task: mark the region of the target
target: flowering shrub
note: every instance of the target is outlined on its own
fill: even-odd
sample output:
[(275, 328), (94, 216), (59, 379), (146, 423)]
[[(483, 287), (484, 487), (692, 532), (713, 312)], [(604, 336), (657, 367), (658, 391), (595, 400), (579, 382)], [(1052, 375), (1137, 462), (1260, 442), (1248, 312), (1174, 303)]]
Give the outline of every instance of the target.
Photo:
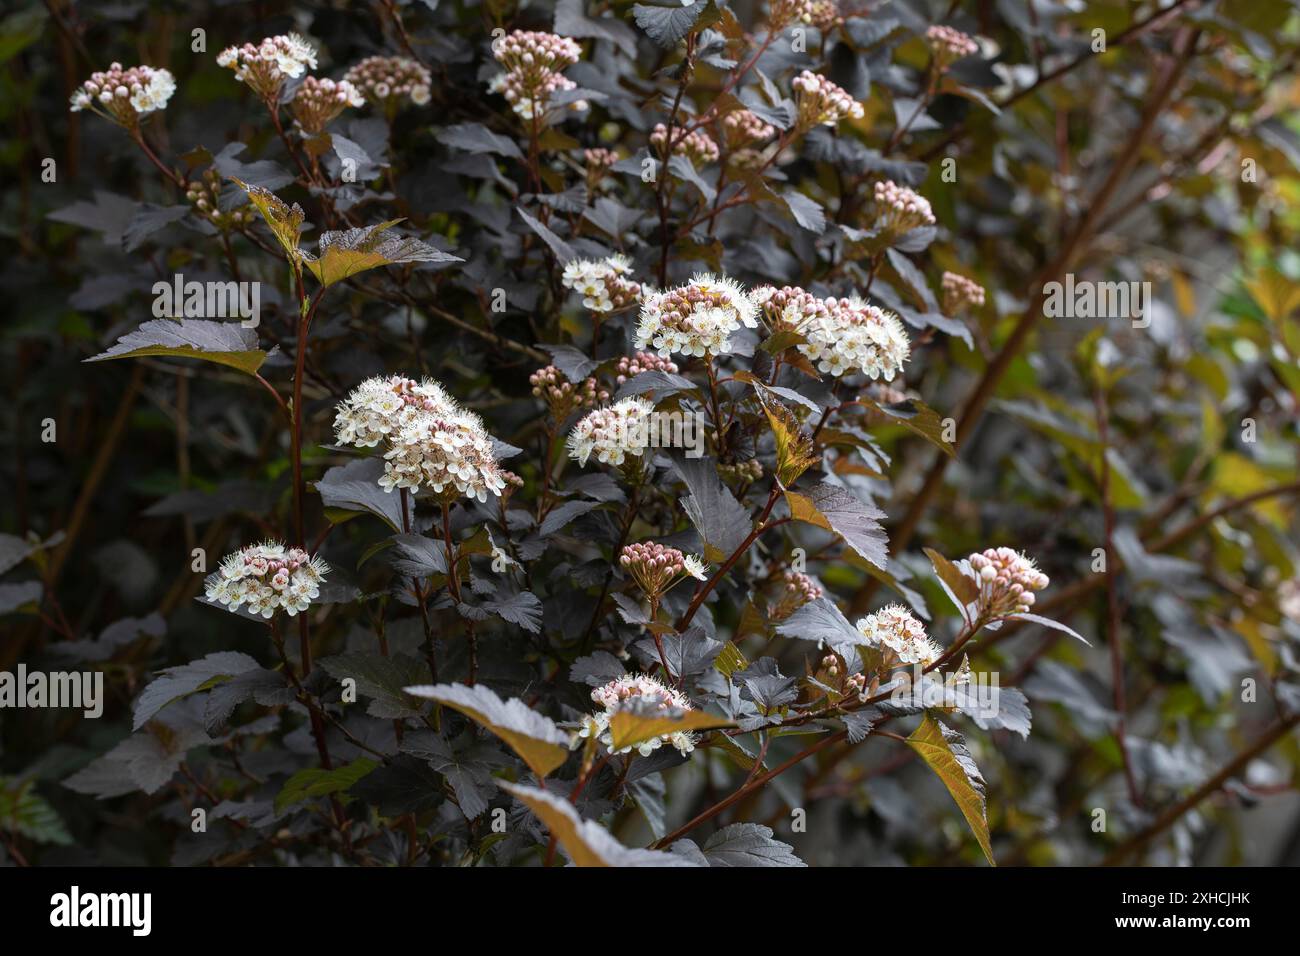
[[(4, 726), (0, 788), (25, 794), (0, 821), (6, 859), (124, 863), (120, 827), (148, 819), (138, 859), (181, 864), (634, 865), (1187, 861), (1212, 827), (1294, 777), (1300, 630), (1296, 498), (1300, 261), (1294, 257), (1297, 132), (1284, 114), (1296, 82), (1273, 70), (1294, 54), (1295, 15), (1221, 5), (1214, 16), (1128, 4), (1038, 5), (1036, 19), (1011, 16), (1014, 5), (549, 1), (520, 7), (443, 4), (272, 5), (264, 23), (243, 5), (152, 5), (137, 21), (152, 66), (95, 68), (123, 45), (116, 20), (59, 17), (19, 45), (24, 147), (7, 279), (31, 311), (5, 333), (21, 440), (8, 457), (0, 611), (15, 616), (6, 661), (105, 672), (112, 732)], [(1080, 289), (1132, 283), (1139, 314), (1087, 311)], [(182, 26), (235, 42), (221, 50), (172, 42)], [(54, 179), (30, 179), (45, 151), (58, 155)], [(1075, 312), (1051, 314), (1051, 283)]]

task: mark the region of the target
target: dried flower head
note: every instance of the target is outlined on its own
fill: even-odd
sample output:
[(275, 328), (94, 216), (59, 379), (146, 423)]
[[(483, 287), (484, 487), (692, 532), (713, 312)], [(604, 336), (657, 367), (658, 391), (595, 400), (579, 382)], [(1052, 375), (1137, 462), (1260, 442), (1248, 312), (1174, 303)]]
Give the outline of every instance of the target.
[(903, 326), (896, 316), (856, 298), (820, 298), (795, 287), (776, 288), (769, 286), (755, 289), (750, 298), (762, 311), (774, 331), (788, 330), (797, 332), (807, 340), (798, 346), (799, 351), (816, 364), (820, 371), (839, 376), (858, 370), (873, 379), (891, 380), (900, 372), (910, 353), (909, 341)]
[(312, 135), (319, 134), (348, 107), (358, 108), (365, 105), (365, 100), (359, 89), (347, 80), (337, 81), (307, 76), (296, 90), (290, 104), (290, 111), (304, 131)]
[[(541, 118), (545, 116), (557, 94), (576, 89), (576, 84), (561, 75), (561, 71), (576, 63), (582, 54), (581, 46), (576, 40), (547, 32), (516, 30), (493, 43), (493, 55), (506, 70), (491, 81), (489, 88), (504, 95), (517, 115), (525, 119)], [(584, 111), (588, 105), (585, 100), (578, 99), (566, 104), (571, 111)]]
[(928, 666), (942, 656), (942, 649), (932, 642), (927, 635), (923, 624), (905, 607), (896, 604), (887, 606), (857, 621), (857, 628), (869, 646), (881, 650), (884, 655), (883, 667), (887, 669), (896, 666), (918, 664)]
[(616, 254), (600, 261), (577, 259), (569, 261), (565, 266), (561, 279), (563, 286), (582, 295), (584, 306), (599, 314), (620, 310), (638, 302), (642, 292), (642, 286), (630, 278), (632, 270), (629, 260), (624, 256)]
[[(672, 136), (672, 154), (686, 157), (697, 167), (716, 161), (720, 154), (719, 146), (707, 133), (701, 130), (690, 131), (683, 134), (680, 129), (674, 128)], [(667, 149), (669, 139), (668, 128), (662, 123), (658, 123), (654, 128), (650, 136), (650, 143), (663, 155)]]
[(431, 75), (427, 68), (414, 59), (398, 56), (371, 56), (355, 64), (345, 73), (344, 80), (359, 90), (366, 100), (391, 116), (407, 103), (417, 106), (429, 104), (431, 97)]
[(220, 195), (224, 180), (215, 168), (209, 168), (186, 184), (186, 197), (194, 208), (196, 214), (221, 231), (244, 228), (252, 224), (257, 215), (254, 206), (248, 204), (228, 210), (222, 210), (220, 206)]
[(730, 336), (743, 325), (752, 328), (757, 328), (757, 308), (737, 282), (708, 274), (698, 274), (688, 284), (649, 296), (642, 307), (634, 344), (639, 350), (651, 345), (664, 357), (677, 353), (696, 356), (726, 354), (730, 349)]
[(1032, 559), (1009, 548), (1002, 547), (972, 554), (966, 559), (972, 574), (981, 589), (978, 604), (981, 614), (990, 620), (1028, 612), (1035, 602), (1035, 592), (1046, 588), (1050, 582), (1048, 577), (1038, 569)]
[(142, 66), (125, 69), (115, 61), (107, 71), (96, 71), (70, 97), (70, 110), (74, 112), (89, 109), (130, 130), (138, 129), (140, 117), (165, 108), (176, 88), (174, 77), (168, 70)]
[(942, 296), (942, 311), (949, 316), (955, 316), (972, 306), (982, 306), (985, 301), (985, 291), (983, 287), (967, 277), (951, 272), (945, 271), (941, 278)]
[(257, 44), (247, 43), (226, 48), (216, 58), (220, 66), (234, 70), (236, 79), (246, 84), (268, 103), (276, 103), (286, 80), (302, 76), (307, 68), (315, 69), (317, 65), (316, 49), (306, 40), (296, 33), (265, 38)]
[(570, 456), (584, 466), (593, 453), (602, 464), (622, 465), (628, 457), (641, 458), (652, 443), (654, 404), (648, 400), (640, 397), (630, 397), (605, 407), (593, 410), (577, 423), (568, 435), (567, 444)]
[(874, 199), (876, 207), (876, 227), (892, 235), (899, 235), (921, 226), (934, 224), (935, 220), (930, 203), (926, 199), (905, 186), (901, 186), (890, 180), (874, 184)]
[(338, 443), (369, 447), (386, 438), (385, 473), (378, 482), (385, 491), (401, 488), (417, 491), (424, 487), (443, 497), (454, 493), (486, 502), (488, 494), (501, 495), (506, 479), (494, 452), (493, 442), (478, 416), (460, 407), (437, 383), (430, 380), (419, 382), (399, 376), (370, 378), (357, 387), (338, 408), (335, 426)]
[(926, 39), (931, 51), (937, 69), (944, 70), (952, 63), (965, 57), (973, 55), (979, 51), (979, 45), (972, 37), (956, 29), (942, 25), (933, 25), (926, 30)]
[(647, 597), (656, 600), (686, 575), (702, 580), (707, 580), (704, 563), (698, 557), (685, 555), (680, 550), (651, 542), (642, 542), (624, 547), (619, 558), (619, 563)]
[[(684, 694), (647, 675), (626, 674), (592, 691), (592, 700), (603, 709), (585, 719), (576, 736), (575, 744), (586, 738), (596, 738), (612, 752), (612, 735), (609, 731), (611, 717), (620, 710), (634, 709), (641, 713), (661, 711), (672, 715), (693, 711), (694, 707)], [(692, 733), (679, 731), (644, 741), (634, 746), (640, 755), (648, 756), (665, 744), (669, 744), (684, 755), (692, 753), (698, 738)], [(622, 748), (618, 753), (629, 753), (633, 746)]]
[(764, 121), (749, 109), (739, 109), (728, 113), (722, 119), (723, 132), (728, 146), (733, 150), (745, 147), (768, 140), (776, 133), (775, 127)]
[(671, 360), (649, 352), (639, 351), (633, 356), (624, 356), (619, 359), (615, 368), (615, 381), (617, 385), (623, 385), (626, 381), (642, 372), (654, 370), (670, 374), (676, 374), (679, 370), (678, 366)]
[(292, 617), (307, 609), (312, 601), (319, 596), (319, 588), (330, 568), (324, 561), (299, 548), (286, 548), (282, 543), (269, 541), (249, 546), (225, 557), (217, 571), (208, 576), (205, 582), (206, 598), (234, 611), (247, 604), (248, 612), (270, 619), (279, 608)]
[(596, 378), (590, 376), (580, 383), (573, 383), (556, 367), (552, 365), (535, 371), (530, 377), (533, 395), (544, 400), (555, 423), (562, 422), (575, 412), (583, 408), (590, 408), (610, 400), (609, 392), (602, 388)]
[(793, 84), (796, 91), (797, 119), (796, 125), (799, 130), (807, 131), (818, 125), (833, 126), (846, 117), (862, 118), (864, 114), (863, 106), (851, 97), (846, 91), (825, 77), (804, 70), (794, 79)]

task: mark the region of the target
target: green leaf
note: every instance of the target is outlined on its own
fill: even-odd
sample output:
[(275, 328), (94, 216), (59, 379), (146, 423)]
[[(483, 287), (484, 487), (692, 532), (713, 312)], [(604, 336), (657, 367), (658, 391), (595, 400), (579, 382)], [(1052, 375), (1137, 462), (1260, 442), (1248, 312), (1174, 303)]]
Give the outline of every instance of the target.
[(547, 717), (534, 711), (519, 699), (503, 700), (489, 688), (480, 684), (475, 686), (440, 684), (409, 686), (403, 689), (410, 695), (437, 701), (464, 714), (508, 743), (540, 779), (564, 763), (568, 753), (568, 737)]
[(192, 358), (228, 366), (250, 375), (256, 374), (269, 354), (258, 347), (258, 338), (253, 330), (233, 322), (191, 319), (155, 319), (143, 323), (135, 330), (124, 335), (109, 350), (83, 361), (95, 362), (121, 358), (160, 357)]
[(511, 793), (542, 820), (573, 863), (581, 867), (669, 866), (673, 867), (694, 866), (699, 865), (676, 854), (644, 849), (631, 849), (621, 844), (605, 829), (596, 822), (582, 819), (569, 802), (538, 788), (503, 782), (501, 787)]
[(610, 720), (612, 746), (615, 751), (636, 745), (644, 741), (674, 733), (735, 726), (735, 721), (702, 711), (688, 711), (676, 716), (662, 716), (655, 714), (641, 714), (629, 709), (615, 711)]
[(876, 402), (863, 395), (861, 401), (906, 428), (925, 439), (951, 457), (955, 457), (956, 452), (952, 444), (942, 437), (946, 429), (945, 420), (934, 410), (921, 402), (909, 399), (900, 403), (888, 404)]
[(968, 575), (964, 574), (948, 559), (932, 549), (923, 548), (924, 553), (929, 558), (937, 576), (949, 598), (961, 613), (963, 618), (967, 618), (967, 606), (977, 601), (979, 597), (979, 587)]
[(345, 791), (380, 765), (369, 758), (360, 758), (347, 765), (329, 770), (318, 768), (309, 768), (299, 771), (289, 778), (275, 799), (275, 806), (277, 813), (304, 800)]
[(300, 237), (305, 217), (303, 209), (296, 203), (291, 206), (267, 189), (246, 182), (237, 178), (230, 178), (247, 193), (250, 201), (263, 217), (271, 231), (286, 253), (286, 258), (291, 262), (299, 262), (302, 257), (299, 247)]
[(799, 422), (790, 409), (780, 402), (765, 396), (764, 391), (758, 391), (760, 399), (774, 436), (777, 455), (777, 477), (782, 487), (787, 487), (794, 483), (817, 459), (811, 438), (803, 433)]
[(422, 262), (461, 262), (460, 258), (440, 251), (416, 238), (397, 235), (387, 236), (383, 234), (403, 220), (395, 219), (371, 226), (322, 233), (319, 243), (319, 256), (315, 258), (303, 257), (307, 267), (326, 288), (360, 273), (377, 267)]
[(961, 735), (927, 715), (906, 741), (939, 777), (953, 798), (972, 830), (990, 865), (997, 866), (992, 852), (985, 808), (985, 783)]
[(7, 777), (0, 777), (0, 828), (23, 836), (38, 843), (61, 845), (71, 845), (73, 841), (57, 812), (36, 792), (33, 781), (16, 781)]

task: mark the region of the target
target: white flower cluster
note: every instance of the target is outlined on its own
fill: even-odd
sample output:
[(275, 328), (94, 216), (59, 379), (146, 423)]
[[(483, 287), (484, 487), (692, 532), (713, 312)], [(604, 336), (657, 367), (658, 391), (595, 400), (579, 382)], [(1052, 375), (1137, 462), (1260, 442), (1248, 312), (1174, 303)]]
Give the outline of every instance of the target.
[[(491, 81), (489, 89), (504, 96), (516, 114), (525, 119), (544, 118), (556, 94), (576, 89), (576, 84), (561, 75), (561, 71), (578, 62), (582, 51), (577, 40), (546, 32), (516, 30), (493, 43), (493, 55), (506, 70)], [(568, 104), (568, 109), (577, 112), (585, 111), (589, 106), (583, 99)]]
[[(592, 698), (603, 710), (584, 719), (575, 739), (575, 747), (582, 739), (595, 738), (613, 753), (612, 736), (609, 730), (611, 718), (620, 710), (632, 705), (652, 710), (661, 710), (669, 714), (694, 711), (694, 707), (684, 694), (647, 675), (626, 674), (592, 691)], [(690, 754), (695, 748), (697, 738), (693, 733), (680, 731), (642, 741), (634, 747), (641, 756), (648, 756), (667, 743), (684, 755)], [(629, 753), (633, 746), (621, 749), (617, 753)]]
[(125, 69), (115, 61), (107, 71), (95, 71), (70, 98), (70, 110), (74, 112), (89, 109), (126, 128), (133, 129), (138, 126), (140, 117), (165, 108), (176, 88), (174, 77), (168, 70), (142, 66)]
[(642, 290), (640, 284), (630, 279), (632, 271), (629, 259), (622, 255), (616, 254), (599, 261), (580, 259), (572, 260), (565, 265), (561, 280), (564, 287), (583, 295), (583, 305), (595, 312), (606, 313), (624, 308), (638, 301)]
[(872, 379), (890, 381), (900, 372), (910, 353), (908, 337), (902, 324), (897, 317), (857, 298), (820, 298), (795, 287), (775, 288), (768, 286), (754, 290), (750, 298), (764, 311), (774, 329), (789, 329), (802, 335), (807, 340), (798, 346), (799, 351), (815, 363), (820, 371), (838, 376), (860, 371)]
[(967, 559), (972, 575), (980, 587), (979, 607), (982, 613), (993, 619), (1028, 612), (1035, 602), (1035, 592), (1046, 588), (1050, 582), (1048, 576), (1039, 570), (1032, 559), (1009, 548), (1003, 547), (972, 554)]
[(622, 465), (628, 456), (639, 458), (644, 455), (650, 444), (653, 433), (654, 404), (646, 399), (638, 396), (623, 399), (612, 405), (596, 409), (589, 413), (574, 426), (567, 439), (568, 454), (582, 465), (586, 464), (593, 453), (602, 464)]
[(730, 352), (730, 336), (741, 326), (757, 328), (757, 308), (739, 284), (732, 280), (707, 274), (697, 274), (685, 285), (649, 296), (644, 302), (635, 336), (635, 348), (642, 349), (652, 345), (664, 358), (676, 353), (702, 357)]
[(879, 228), (896, 236), (923, 225), (933, 225), (935, 220), (930, 203), (926, 199), (907, 187), (898, 185), (891, 180), (875, 183), (874, 194), (877, 215), (876, 224)]
[(941, 277), (942, 299), (942, 310), (946, 316), (954, 316), (971, 306), (982, 306), (985, 301), (985, 289), (973, 280), (959, 274), (945, 271)]
[(859, 620), (856, 626), (868, 645), (885, 653), (884, 667), (919, 664), (928, 666), (941, 657), (944, 651), (928, 638), (923, 624), (918, 620), (903, 606), (895, 604), (887, 606)]
[(378, 482), (388, 493), (397, 487), (417, 491), (424, 487), (442, 496), (452, 489), (458, 494), (486, 502), (488, 495), (500, 495), (508, 479), (496, 458), (491, 439), (478, 416), (460, 407), (437, 383), (430, 380), (419, 382), (399, 376), (369, 378), (354, 389), (338, 408), (335, 423), (337, 442), (370, 448), (386, 438), (385, 472)]
[(865, 115), (862, 105), (835, 83), (823, 76), (804, 70), (794, 80), (792, 84), (797, 94), (797, 128), (806, 131), (818, 125), (833, 126), (846, 117), (858, 119)]
[(358, 88), (347, 80), (336, 81), (307, 76), (295, 92), (289, 108), (300, 125), (308, 134), (318, 134), (347, 107), (359, 108), (365, 105), (365, 100)]
[(217, 65), (234, 70), (236, 79), (246, 84), (265, 100), (273, 103), (277, 101), (285, 81), (303, 75), (307, 68), (316, 69), (318, 56), (315, 49), (306, 39), (295, 33), (265, 38), (258, 44), (247, 43), (226, 48), (217, 57)]
[(345, 73), (344, 80), (358, 88), (367, 100), (392, 114), (406, 101), (416, 106), (423, 106), (431, 101), (431, 74), (421, 63), (407, 57), (378, 55), (365, 58), (353, 66)]
[(973, 55), (979, 51), (979, 45), (974, 39), (965, 33), (954, 28), (942, 25), (933, 25), (926, 30), (926, 38), (935, 61), (939, 69), (944, 69), (952, 63), (965, 57)]
[(249, 612), (270, 619), (279, 608), (292, 617), (307, 609), (320, 592), (319, 588), (330, 568), (324, 561), (299, 548), (286, 548), (282, 543), (268, 541), (246, 547), (224, 558), (218, 570), (206, 578), (205, 589), (207, 598), (234, 611), (246, 604)]

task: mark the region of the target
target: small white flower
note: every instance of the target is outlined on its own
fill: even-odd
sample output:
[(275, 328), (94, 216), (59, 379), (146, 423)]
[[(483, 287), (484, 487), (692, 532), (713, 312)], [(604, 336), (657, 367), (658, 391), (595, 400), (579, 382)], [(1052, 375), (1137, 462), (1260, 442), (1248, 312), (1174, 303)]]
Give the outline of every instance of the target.
[(319, 586), (330, 567), (318, 557), (310, 556), (300, 548), (287, 549), (278, 542), (268, 541), (246, 547), (224, 558), (218, 570), (207, 577), (204, 590), (209, 601), (225, 606), (234, 611), (246, 605), (248, 612), (269, 619), (280, 609), (293, 616), (308, 609), (312, 600), (320, 596)]
[(699, 557), (692, 555), (686, 555), (683, 559), (683, 565), (686, 572), (690, 576), (699, 580), (704, 581), (708, 579), (707, 566)]

